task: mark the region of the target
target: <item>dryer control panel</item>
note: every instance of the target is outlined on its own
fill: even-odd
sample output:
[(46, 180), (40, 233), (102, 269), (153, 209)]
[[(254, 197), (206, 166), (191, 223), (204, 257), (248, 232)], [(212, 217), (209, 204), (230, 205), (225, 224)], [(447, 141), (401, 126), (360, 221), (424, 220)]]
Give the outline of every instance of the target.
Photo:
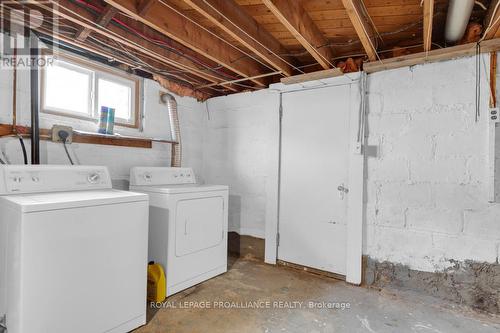
[(98, 189), (104, 189), (112, 187), (110, 176), (106, 167), (100, 166), (71, 166), (49, 165), (2, 165), (0, 168), (0, 195), (6, 194), (27, 193), (53, 192), (64, 191), (72, 191)]
[(131, 169), (130, 176), (130, 185), (165, 185), (188, 184), (196, 184), (196, 178), (192, 168), (162, 167), (135, 167)]

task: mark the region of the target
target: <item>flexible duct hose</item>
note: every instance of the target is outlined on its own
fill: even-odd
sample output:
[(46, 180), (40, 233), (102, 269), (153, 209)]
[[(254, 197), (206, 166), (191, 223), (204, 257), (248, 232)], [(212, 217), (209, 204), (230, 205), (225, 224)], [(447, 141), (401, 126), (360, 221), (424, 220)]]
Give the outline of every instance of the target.
[(169, 114), (172, 139), (177, 144), (172, 144), (171, 159), (171, 167), (181, 167), (182, 156), (181, 141), (179, 120), (178, 115), (177, 103), (174, 96), (170, 94), (166, 93), (162, 95), (162, 101), (166, 103)]

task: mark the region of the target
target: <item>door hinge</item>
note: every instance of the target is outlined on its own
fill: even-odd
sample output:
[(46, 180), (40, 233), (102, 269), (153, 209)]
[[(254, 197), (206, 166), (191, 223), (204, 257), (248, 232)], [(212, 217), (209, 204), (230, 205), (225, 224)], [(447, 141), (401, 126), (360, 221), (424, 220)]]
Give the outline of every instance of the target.
[(280, 233), (277, 233), (276, 239), (277, 245), (278, 246), (280, 246)]

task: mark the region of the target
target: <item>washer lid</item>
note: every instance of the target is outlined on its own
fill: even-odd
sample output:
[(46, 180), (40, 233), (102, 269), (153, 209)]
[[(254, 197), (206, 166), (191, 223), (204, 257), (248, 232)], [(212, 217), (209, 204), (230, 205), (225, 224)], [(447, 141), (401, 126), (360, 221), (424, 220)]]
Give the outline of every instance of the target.
[(185, 184), (181, 185), (163, 185), (141, 186), (130, 186), (130, 190), (135, 190), (147, 192), (162, 193), (170, 194), (193, 193), (205, 192), (214, 191), (228, 191), (229, 187), (225, 185), (218, 185)]
[(97, 190), (81, 191), (59, 192), (32, 194), (24, 194), (4, 196), (0, 196), (0, 201), (24, 212), (32, 212), (93, 206), (106, 205), (142, 201), (148, 201), (148, 195), (146, 194), (110, 189), (108, 190)]

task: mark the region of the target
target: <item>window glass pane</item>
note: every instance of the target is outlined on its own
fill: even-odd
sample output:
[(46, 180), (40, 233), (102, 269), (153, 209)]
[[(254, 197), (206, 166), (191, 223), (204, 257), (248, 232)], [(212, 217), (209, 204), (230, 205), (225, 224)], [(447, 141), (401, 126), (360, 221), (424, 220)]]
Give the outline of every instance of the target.
[(90, 116), (89, 103), (90, 95), (89, 86), (91, 78), (90, 74), (80, 72), (54, 63), (53, 66), (47, 66), (45, 69), (46, 78), (45, 95), (44, 99), (46, 108), (58, 111), (68, 111), (78, 113), (83, 115)]
[(98, 81), (98, 111), (100, 111), (102, 106), (110, 107), (115, 109), (115, 118), (119, 118), (128, 121), (132, 121), (132, 89), (129, 85), (122, 84), (115, 82), (109, 81), (105, 79), (99, 78)]

